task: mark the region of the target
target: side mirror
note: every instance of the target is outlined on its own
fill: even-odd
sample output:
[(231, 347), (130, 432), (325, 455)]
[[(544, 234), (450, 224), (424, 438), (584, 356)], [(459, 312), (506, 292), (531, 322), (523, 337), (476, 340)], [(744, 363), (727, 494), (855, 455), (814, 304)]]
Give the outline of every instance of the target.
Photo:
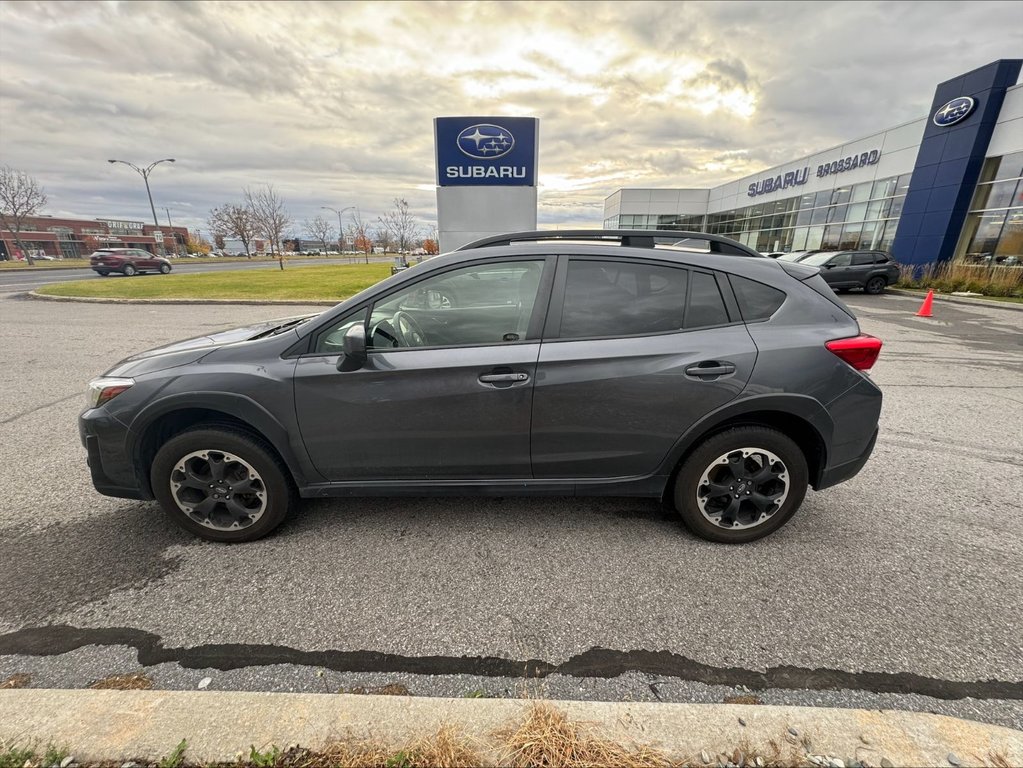
[(345, 333), (342, 340), (342, 353), (336, 366), (339, 371), (351, 371), (360, 369), (365, 363), (367, 359), (367, 344), (365, 327), (364, 323), (359, 323), (350, 327)]

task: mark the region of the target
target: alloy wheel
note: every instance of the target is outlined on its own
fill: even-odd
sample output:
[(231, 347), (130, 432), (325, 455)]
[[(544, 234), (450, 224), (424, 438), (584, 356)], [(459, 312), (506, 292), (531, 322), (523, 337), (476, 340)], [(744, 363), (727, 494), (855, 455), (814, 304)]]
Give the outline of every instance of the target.
[(262, 478), (253, 466), (238, 456), (217, 450), (201, 450), (188, 453), (176, 463), (170, 475), (170, 487), (172, 496), (179, 509), (195, 522), (216, 530), (235, 530), (251, 526), (264, 514), (267, 503), (267, 490)]
[(719, 527), (734, 530), (753, 528), (770, 519), (784, 504), (789, 492), (789, 473), (783, 461), (775, 454), (765, 449), (753, 447), (745, 447), (732, 450), (718, 457), (705, 469), (697, 486), (696, 497), (698, 508), (706, 520)]

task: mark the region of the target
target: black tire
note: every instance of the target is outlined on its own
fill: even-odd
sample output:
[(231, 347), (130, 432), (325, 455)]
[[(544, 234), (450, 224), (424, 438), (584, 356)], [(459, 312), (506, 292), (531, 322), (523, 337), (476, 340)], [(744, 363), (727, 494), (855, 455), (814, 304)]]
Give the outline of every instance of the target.
[(836, 287), (835, 292), (839, 294), (843, 294), (847, 293), (851, 289), (847, 288), (837, 288)]
[[(295, 505), (297, 495), (289, 473), (266, 442), (249, 434), (224, 427), (200, 427), (179, 434), (167, 441), (156, 454), (150, 472), (152, 486), (155, 496), (168, 515), (181, 527), (199, 537), (211, 541), (230, 543), (254, 541), (267, 535), (283, 522)], [(180, 507), (171, 483), (182, 477), (177, 468), (186, 457), (197, 453), (204, 457), (205, 451), (212, 455), (230, 458), (243, 475), (239, 478), (219, 481), (225, 483), (246, 482), (244, 463), (254, 474), (262, 490), (261, 499), (250, 498), (254, 503), (264, 505), (255, 520), (237, 529), (214, 525), (213, 515), (205, 516), (208, 524), (204, 524)], [(229, 516), (225, 501), (212, 502), (219, 507), (218, 515)], [(197, 456), (192, 460), (202, 463), (203, 459)]]
[(882, 293), (887, 285), (887, 279), (881, 276), (875, 276), (868, 279), (864, 287), (864, 293), (872, 295), (877, 295)]
[(159, 268), (159, 272), (162, 274), (167, 274), (171, 272), (171, 266), (168, 264), (162, 264)]
[(101, 276), (105, 277), (109, 275), (109, 271), (107, 270), (97, 270), (98, 274)]
[[(698, 537), (716, 542), (738, 544), (760, 539), (780, 529), (799, 508), (805, 496), (808, 485), (808, 471), (806, 459), (798, 445), (783, 433), (767, 427), (746, 426), (733, 428), (712, 436), (692, 453), (684, 462), (676, 476), (673, 495), (675, 506), (685, 526)], [(751, 522), (748, 527), (732, 528), (713, 522), (701, 510), (697, 495), (701, 490), (701, 482), (705, 473), (715, 471), (722, 457), (731, 453), (742, 456), (739, 452), (743, 447), (772, 453), (781, 462), (784, 480), (775, 477), (771, 482), (782, 483), (786, 492), (781, 504), (760, 522)], [(751, 500), (738, 500), (740, 507), (744, 504), (750, 509)], [(764, 485), (753, 489), (764, 491)], [(723, 514), (720, 520), (727, 522)]]
[(129, 277), (133, 276), (137, 274), (137, 270), (132, 264), (128, 264), (123, 267), (122, 272), (124, 276)]

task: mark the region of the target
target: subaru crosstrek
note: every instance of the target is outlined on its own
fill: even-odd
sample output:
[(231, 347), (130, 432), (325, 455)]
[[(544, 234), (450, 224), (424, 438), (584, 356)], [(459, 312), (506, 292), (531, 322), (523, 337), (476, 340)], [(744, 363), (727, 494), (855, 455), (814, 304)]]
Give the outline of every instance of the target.
[(856, 476), (871, 454), (877, 435), (882, 393), (866, 374), (880, 353), (881, 341), (861, 334), (856, 320), (814, 268), (764, 257), (736, 242), (707, 234), (630, 231), (524, 232), (482, 240), (395, 275), (318, 315), (271, 322), (180, 342), (128, 358), (89, 385), (89, 405), (78, 421), (94, 484), (104, 495), (157, 501), (178, 524), (202, 538), (224, 542), (253, 541), (277, 528), (303, 497), (454, 495), (593, 495), (654, 497), (674, 505), (687, 529), (708, 540), (736, 543), (752, 541), (781, 528), (800, 507), (808, 486), (821, 490)]

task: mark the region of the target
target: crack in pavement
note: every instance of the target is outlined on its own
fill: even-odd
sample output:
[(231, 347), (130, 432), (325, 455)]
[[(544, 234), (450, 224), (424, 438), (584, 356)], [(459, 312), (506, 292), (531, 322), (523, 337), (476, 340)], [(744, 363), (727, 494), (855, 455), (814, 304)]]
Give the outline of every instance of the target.
[(83, 393), (75, 393), (53, 401), (42, 404), (4, 419), (0, 421), (0, 425), (5, 425), (24, 417), (30, 415), (46, 408), (60, 404), (76, 398), (84, 398)]
[(185, 668), (227, 670), (283, 664), (320, 667), (340, 672), (384, 672), (435, 675), (465, 674), (492, 677), (542, 678), (555, 674), (581, 678), (613, 678), (630, 671), (683, 679), (709, 685), (744, 686), (749, 689), (860, 690), (876, 693), (917, 694), (945, 700), (969, 698), (978, 699), (1023, 700), (1023, 681), (980, 680), (976, 681), (951, 681), (903, 672), (853, 672), (824, 668), (813, 669), (787, 665), (770, 667), (762, 672), (736, 667), (721, 667), (705, 664), (668, 651), (619, 651), (594, 647), (557, 665), (537, 659), (517, 660), (491, 656), (405, 656), (371, 651), (301, 650), (286, 646), (262, 644), (209, 644), (190, 647), (166, 647), (156, 634), (128, 627), (85, 628), (63, 625), (26, 628), (0, 636), (0, 655), (48, 656), (64, 654), (88, 645), (133, 647), (137, 652), (140, 665), (147, 667), (163, 663), (176, 663)]

